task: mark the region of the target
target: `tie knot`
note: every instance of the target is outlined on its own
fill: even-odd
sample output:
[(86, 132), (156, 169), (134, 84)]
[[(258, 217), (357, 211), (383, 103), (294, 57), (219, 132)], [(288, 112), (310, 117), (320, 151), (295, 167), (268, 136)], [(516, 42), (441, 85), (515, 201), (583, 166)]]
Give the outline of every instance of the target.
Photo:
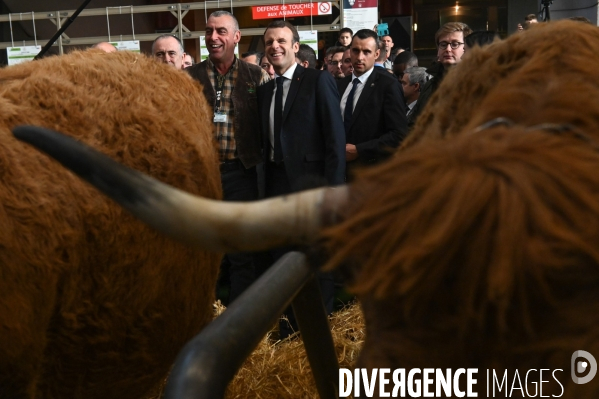
[(358, 84), (361, 83), (361, 82), (359, 78), (355, 78), (352, 82), (352, 83), (354, 87)]
[(278, 87), (282, 86), (285, 78), (286, 77), (280, 76), (276, 78), (276, 83)]

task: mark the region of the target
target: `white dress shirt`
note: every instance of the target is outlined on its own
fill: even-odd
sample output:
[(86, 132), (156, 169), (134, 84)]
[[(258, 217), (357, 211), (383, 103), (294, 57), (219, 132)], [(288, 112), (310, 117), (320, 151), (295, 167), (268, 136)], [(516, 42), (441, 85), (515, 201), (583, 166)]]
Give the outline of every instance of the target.
[(412, 111), (417, 102), (417, 100), (414, 101), (409, 104), (407, 104), (407, 111), (406, 115), (409, 115)]
[(291, 83), (297, 64), (293, 63), (291, 67), (285, 72), (281, 75), (275, 74), (273, 95), (272, 96), (269, 117), (269, 135), (270, 145), (271, 149), (269, 159), (274, 162), (274, 119), (275, 97), (277, 89), (276, 80), (279, 76), (283, 76), (285, 78), (283, 82), (283, 86), (282, 105), (284, 110), (287, 97)]
[(356, 77), (352, 72), (352, 78), (350, 83), (343, 94), (340, 102), (341, 114), (343, 119), (347, 100), (347, 98), (353, 86), (353, 80), (357, 78), (361, 83), (357, 85), (356, 89), (354, 93), (353, 106), (354, 111), (356, 106), (356, 105), (363, 90), (367, 80), (371, 74), (374, 70), (374, 67), (367, 71), (359, 77)]

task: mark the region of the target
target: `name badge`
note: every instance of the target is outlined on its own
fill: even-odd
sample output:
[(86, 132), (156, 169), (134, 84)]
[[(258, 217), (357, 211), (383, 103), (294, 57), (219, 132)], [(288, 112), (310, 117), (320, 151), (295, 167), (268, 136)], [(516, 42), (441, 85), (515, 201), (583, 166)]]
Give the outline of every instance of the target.
[(216, 123), (226, 123), (227, 121), (227, 114), (223, 112), (215, 112), (213, 122)]

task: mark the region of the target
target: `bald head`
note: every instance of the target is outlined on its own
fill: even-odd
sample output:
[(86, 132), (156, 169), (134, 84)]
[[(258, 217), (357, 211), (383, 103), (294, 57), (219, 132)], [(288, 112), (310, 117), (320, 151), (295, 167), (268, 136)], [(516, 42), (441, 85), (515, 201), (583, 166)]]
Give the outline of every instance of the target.
[(92, 48), (95, 48), (103, 51), (107, 53), (117, 52), (118, 51), (115, 46), (107, 42), (101, 42), (92, 46)]

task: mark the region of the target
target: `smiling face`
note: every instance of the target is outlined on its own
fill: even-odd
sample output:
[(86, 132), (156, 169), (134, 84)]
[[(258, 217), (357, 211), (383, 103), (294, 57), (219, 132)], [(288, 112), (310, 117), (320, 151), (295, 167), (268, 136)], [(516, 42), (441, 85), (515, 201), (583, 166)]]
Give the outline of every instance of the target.
[(216, 64), (226, 63), (230, 63), (234, 60), (235, 46), (239, 42), (241, 33), (236, 29), (234, 21), (231, 17), (225, 15), (217, 17), (211, 16), (206, 23), (205, 40), (211, 61)]
[(379, 55), (379, 52), (376, 40), (370, 37), (363, 39), (354, 36), (351, 46), (351, 57), (354, 75), (358, 77), (365, 73), (373, 67), (375, 62)]
[(286, 27), (282, 28), (271, 28), (267, 29), (264, 35), (265, 49), (266, 56), (272, 65), (275, 71), (278, 75), (282, 75), (286, 71), (295, 63), (295, 54), (299, 49), (299, 43), (293, 41), (293, 33), (289, 28)]

